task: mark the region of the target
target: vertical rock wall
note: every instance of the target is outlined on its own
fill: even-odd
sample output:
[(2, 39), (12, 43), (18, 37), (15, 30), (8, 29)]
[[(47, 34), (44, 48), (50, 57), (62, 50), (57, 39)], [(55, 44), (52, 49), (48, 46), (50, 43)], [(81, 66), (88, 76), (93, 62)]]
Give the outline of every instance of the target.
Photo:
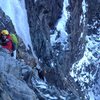
[[(61, 12), (63, 7), (63, 0), (41, 0), (43, 1), (37, 0), (36, 2), (32, 0), (25, 0), (29, 23), (30, 27), (30, 31), (33, 45), (35, 52), (38, 57), (42, 67), (47, 68), (47, 81), (51, 83), (56, 85), (58, 87), (65, 89), (66, 86), (70, 87), (70, 83), (74, 90), (78, 88), (79, 88), (78, 84), (73, 81), (69, 74), (70, 69), (72, 66), (72, 64), (81, 59), (84, 53), (86, 42), (86, 40), (85, 40), (87, 33), (88, 35), (95, 32), (97, 30), (93, 29), (92, 30), (88, 28), (87, 24), (91, 24), (92, 25), (93, 18), (95, 19), (100, 18), (99, 11), (99, 5), (100, 1), (98, 0), (85, 0), (88, 5), (87, 13), (85, 13), (85, 19), (84, 16), (84, 12), (82, 8), (83, 6), (82, 4), (83, 0), (69, 0), (69, 6), (65, 9), (70, 12), (70, 18), (69, 18), (67, 23), (66, 24), (66, 31), (68, 34), (69, 49), (67, 50), (63, 50), (61, 45), (60, 44), (56, 44), (56, 45), (52, 47), (50, 43), (50, 34), (51, 29), (53, 32), (55, 29), (55, 25), (56, 25), (58, 20), (61, 16)], [(66, 79), (64, 78), (67, 78), (67, 84), (65, 81)], [(79, 94), (81, 94), (81, 91), (78, 91)], [(99, 27), (98, 23), (97, 26), (98, 27)], [(54, 68), (51, 67), (54, 66)], [(96, 8), (95, 6), (96, 4)], [(82, 17), (83, 15), (83, 19)], [(58, 53), (59, 51), (59, 55)]]

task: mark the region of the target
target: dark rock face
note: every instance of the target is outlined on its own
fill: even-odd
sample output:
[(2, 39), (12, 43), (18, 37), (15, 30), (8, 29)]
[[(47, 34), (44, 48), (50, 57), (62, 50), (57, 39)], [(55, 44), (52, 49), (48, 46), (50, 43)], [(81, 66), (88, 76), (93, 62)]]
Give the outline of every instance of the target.
[[(72, 92), (78, 98), (81, 94), (81, 98), (83, 95), (79, 89), (79, 87), (70, 76), (69, 74), (70, 68), (75, 61), (79, 60), (82, 56), (84, 51), (85, 41), (84, 39), (85, 35), (84, 36), (81, 40), (79, 40), (81, 32), (83, 31), (83, 24), (80, 24), (80, 17), (82, 13), (82, 0), (75, 1), (71, 0), (69, 2), (69, 7), (65, 9), (69, 10), (70, 14), (71, 15), (69, 20), (66, 24), (66, 30), (68, 31), (69, 37), (69, 44), (70, 48), (69, 51), (64, 51), (62, 50), (62, 46), (59, 44), (57, 44), (53, 47), (51, 47), (50, 40), (50, 30), (55, 30), (55, 26), (57, 22), (57, 21), (61, 16), (61, 14), (63, 2), (62, 0), (58, 0), (50, 1), (44, 0), (40, 2), (41, 1), (38, 1), (35, 3), (31, 0), (27, 1), (26, 2), (26, 7), (27, 9), (29, 22), (31, 35), (32, 40), (34, 49), (38, 58), (40, 59), (40, 62), (41, 66), (47, 69), (47, 73), (46, 77), (48, 82), (52, 84), (54, 84), (62, 89), (68, 90)], [(14, 29), (10, 19), (4, 15), (5, 16), (2, 16), (4, 14), (0, 13), (2, 17), (3, 17), (1, 22), (3, 21), (4, 26), (1, 24), (2, 29), (6, 26), (8, 30), (12, 30)], [(52, 62), (55, 63), (55, 68), (51, 68), (51, 64)], [(59, 53), (58, 57), (57, 55), (56, 57), (58, 51)], [(65, 76), (66, 78), (66, 79), (64, 78)], [(92, 3), (90, 6), (91, 7)], [(66, 81), (67, 78), (67, 83)], [(75, 90), (78, 89), (77, 91)]]
[[(82, 58), (85, 48), (86, 43), (85, 39), (86, 35), (97, 34), (98, 34), (98, 29), (100, 25), (100, 1), (98, 0), (85, 0), (88, 5), (88, 9), (86, 13), (85, 14), (86, 17), (85, 22), (83, 21), (80, 23), (81, 18), (80, 18), (82, 14), (83, 16), (82, 4), (83, 0), (69, 0), (69, 6), (65, 9), (70, 12), (70, 16), (66, 24), (66, 31), (68, 34), (68, 50), (63, 50), (63, 45), (62, 47), (61, 43), (55, 43), (55, 45), (51, 46), (50, 39), (50, 35), (56, 30), (55, 27), (58, 21), (61, 17), (61, 15), (63, 7), (63, 0), (45, 0), (39, 1), (41, 0), (36, 0), (36, 2), (33, 0), (25, 0), (28, 17), (29, 24), (30, 28), (31, 37), (34, 49), (35, 52), (39, 60), (40, 66), (45, 69), (47, 70), (46, 79), (48, 83), (54, 85), (58, 88), (65, 90), (71, 93), (72, 92), (73, 97), (76, 97), (76, 100), (85, 100), (84, 92), (81, 91), (81, 88), (79, 83), (74, 81), (72, 77), (71, 77), (69, 73), (71, 68), (73, 64), (74, 63)], [(13, 26), (11, 25), (11, 21), (9, 21), (9, 18), (6, 18), (9, 23), (9, 25), (7, 24), (8, 29), (10, 30), (12, 29), (13, 31)], [(4, 23), (3, 18), (0, 22), (1, 23), (0, 26), (2, 30), (4, 27), (1, 22), (3, 22), (5, 26), (6, 24), (6, 20)], [(26, 55), (19, 54), (20, 58), (26, 57)], [(4, 17), (5, 19), (3, 12), (0, 12), (0, 16)], [(33, 58), (32, 60), (32, 64), (35, 62)], [(94, 25), (94, 22), (96, 21), (98, 22)], [(96, 27), (91, 28), (93, 25), (96, 26)], [(82, 32), (83, 32), (83, 36), (81, 37)], [(27, 60), (25, 59), (26, 61), (24, 61), (28, 63)], [(97, 83), (97, 87), (99, 86)], [(81, 19), (84, 20), (84, 19), (85, 18)], [(91, 64), (90, 68), (92, 66)], [(73, 100), (72, 97), (71, 100)], [(53, 32), (50, 31), (52, 30)], [(96, 8), (95, 6), (96, 4)]]
[[(47, 81), (63, 89), (69, 85), (67, 84), (71, 84), (70, 80), (71, 82), (72, 80), (74, 84), (76, 84), (76, 87), (74, 88), (77, 88), (77, 84), (75, 83), (74, 82), (72, 78), (70, 78), (69, 73), (69, 71), (73, 63), (81, 58), (83, 54), (84, 50), (84, 36), (79, 42), (79, 39), (80, 35), (83, 30), (83, 24), (80, 24), (80, 17), (82, 13), (82, 0), (75, 1), (71, 0), (69, 0), (69, 6), (65, 9), (69, 10), (70, 14), (71, 15), (69, 20), (66, 24), (66, 30), (68, 31), (69, 37), (69, 44), (70, 48), (69, 51), (63, 51), (63, 50), (60, 44), (57, 44), (53, 47), (51, 47), (50, 40), (50, 30), (55, 30), (55, 26), (58, 20), (61, 16), (61, 12), (63, 8), (63, 0), (44, 0), (40, 1), (38, 0), (35, 2), (32, 0), (25, 0), (29, 23), (31, 35), (33, 46), (37, 56), (40, 60), (41, 66), (46, 68), (47, 70), (47, 76), (46, 74)], [(69, 82), (66, 84), (66, 81), (64, 84), (64, 77), (67, 77), (65, 76), (69, 76)], [(51, 64), (52, 62), (55, 63), (55, 68), (51, 68)], [(56, 57), (58, 51), (59, 53), (58, 57), (57, 55)], [(83, 49), (82, 47), (83, 44)], [(64, 85), (65, 83), (66, 85)]]
[[(83, 95), (80, 90), (77, 89), (79, 88), (77, 85), (71, 77), (70, 78), (69, 71), (71, 66), (74, 61), (77, 60), (74, 56), (75, 56), (74, 53), (78, 52), (77, 49), (78, 49), (77, 47), (79, 35), (73, 35), (77, 33), (79, 25), (79, 17), (81, 12), (77, 15), (77, 10), (79, 11), (80, 9), (78, 10), (78, 7), (81, 7), (81, 3), (79, 0), (77, 3), (73, 2), (72, 5), (70, 4), (73, 8), (72, 7), (71, 12), (69, 8), (68, 8), (72, 15), (71, 16), (73, 16), (70, 21), (67, 24), (68, 28), (69, 26), (70, 35), (69, 37), (70, 47), (69, 51), (63, 51), (62, 46), (59, 44), (57, 44), (53, 47), (51, 46), (50, 41), (50, 30), (55, 30), (55, 26), (58, 20), (61, 16), (61, 12), (63, 7), (63, 1), (61, 0), (49, 0), (51, 1), (44, 0), (40, 2), (41, 1), (37, 1), (35, 4), (33, 0), (26, 0), (26, 4), (28, 15), (29, 22), (31, 35), (32, 40), (34, 49), (38, 58), (39, 58), (40, 64), (42, 67), (47, 69), (47, 73), (46, 78), (49, 83), (61, 89), (62, 89), (70, 91), (74, 94), (73, 97), (75, 97), (79, 100), (80, 95), (82, 97)], [(52, 61), (55, 65), (55, 68), (51, 68), (51, 65)], [(77, 18), (77, 20), (74, 20), (75, 17), (73, 15), (75, 15)], [(73, 22), (76, 25), (74, 26), (73, 27)], [(56, 54), (59, 52), (59, 55)], [(7, 25), (7, 27), (9, 26), (11, 25)], [(10, 30), (10, 26), (8, 29)], [(72, 41), (74, 38), (74, 42)], [(21, 58), (21, 53), (20, 56)], [(77, 54), (76, 57), (77, 59)], [(74, 50), (75, 48), (75, 52)]]
[[(99, 29), (100, 25), (100, 0), (92, 0), (92, 2), (89, 0), (87, 0), (88, 6), (88, 10), (87, 15), (89, 27), (88, 25), (88, 35), (95, 34), (97, 34), (98, 31), (96, 30)], [(95, 23), (96, 21), (98, 22), (93, 25), (94, 21)], [(93, 27), (92, 28), (92, 26), (93, 26)]]
[(84, 42), (84, 38), (83, 38), (80, 40), (79, 40), (81, 33), (83, 30), (83, 24), (84, 23), (80, 24), (80, 17), (82, 13), (82, 0), (75, 1), (71, 0), (70, 1), (70, 9), (71, 15), (69, 25), (71, 33), (71, 38), (70, 36), (71, 40), (70, 38), (71, 48), (71, 53), (70, 51), (71, 57), (70, 55), (71, 59), (71, 63), (73, 64), (73, 63), (81, 58), (83, 53), (82, 51), (85, 51), (83, 50), (85, 49), (82, 50), (82, 46)]
[(0, 9), (0, 32), (2, 29), (6, 29), (10, 32), (15, 32), (15, 30), (11, 20), (8, 15), (7, 17), (4, 12)]
[[(34, 49), (40, 61), (41, 66), (47, 69), (47, 73), (46, 78), (49, 83), (54, 84), (58, 87), (62, 88), (63, 89), (67, 89), (64, 87), (68, 87), (70, 88), (69, 84), (71, 84), (74, 89), (74, 90), (78, 89), (79, 88), (78, 83), (75, 83), (69, 74), (70, 69), (73, 63), (81, 59), (83, 55), (85, 48), (86, 43), (85, 38), (88, 33), (88, 35), (91, 33), (96, 33), (97, 30), (94, 28), (95, 29), (91, 29), (86, 25), (89, 24), (93, 25), (93, 21), (94, 21), (100, 18), (100, 1), (98, 0), (85, 0), (88, 5), (88, 10), (85, 14), (86, 17), (84, 22), (84, 17), (82, 20), (81, 18), (81, 17), (84, 13), (84, 11), (82, 9), (82, 4), (83, 0), (69, 0), (69, 6), (65, 9), (70, 12), (70, 16), (66, 24), (66, 30), (69, 35), (68, 39), (69, 45), (69, 50), (63, 50), (61, 44), (59, 43), (57, 43), (52, 47), (50, 43), (50, 30), (56, 31), (55, 30), (55, 25), (56, 25), (58, 20), (61, 16), (61, 12), (63, 8), (63, 0), (43, 0), (41, 1), (37, 0), (36, 2), (32, 0), (25, 0), (26, 2), (26, 6), (28, 17), (30, 28), (31, 36)], [(51, 64), (53, 61), (55, 68), (51, 68)], [(78, 91), (78, 94), (81, 95), (82, 91)], [(68, 82), (64, 81), (65, 80), (64, 77), (66, 77)], [(96, 25), (98, 27), (100, 26), (98, 22)], [(83, 32), (83, 36), (81, 37), (82, 32)], [(58, 51), (60, 53), (57, 55)], [(73, 91), (73, 89), (69, 89), (72, 91)], [(81, 20), (83, 21), (81, 23), (80, 20)], [(75, 91), (73, 93), (75, 94)], [(96, 8), (95, 6), (96, 4)]]
[(51, 52), (50, 37), (50, 29), (54, 28), (55, 23), (60, 16), (62, 8), (62, 3), (64, 3), (60, 0), (55, 1), (57, 0), (55, 0), (51, 1), (53, 0), (46, 1), (48, 0), (37, 1), (35, 4), (33, 0), (29, 0), (29, 1), (26, 0), (26, 6), (28, 14), (31, 35), (34, 48), (38, 57), (38, 58), (42, 58), (44, 62), (45, 59), (46, 61), (51, 58)]
[[(31, 35), (33, 46), (37, 56), (40, 60), (41, 65), (42, 67), (46, 67), (47, 69), (47, 77), (51, 76), (51, 78), (47, 78), (51, 83), (55, 83), (55, 79), (59, 81), (59, 82), (56, 83), (57, 86), (61, 86), (60, 79), (62, 79), (58, 77), (62, 76), (60, 74), (59, 65), (61, 69), (61, 66), (62, 65), (63, 65), (62, 61), (65, 62), (63, 61), (67, 62), (65, 60), (61, 60), (65, 54), (66, 53), (61, 53), (62, 56), (59, 58), (54, 55), (56, 54), (53, 50), (50, 43), (50, 30), (54, 30), (55, 26), (55, 25), (57, 21), (61, 16), (61, 13), (63, 5), (63, 1), (61, 0), (48, 0), (50, 1), (44, 0), (40, 2), (41, 1), (36, 1), (36, 3), (33, 2), (35, 1), (30, 0), (28, 1), (26, 0), (26, 7), (27, 9), (29, 22)], [(52, 69), (48, 67), (51, 67), (51, 63), (53, 60), (56, 64), (57, 63), (58, 68)], [(49, 74), (54, 73), (53, 76)], [(60, 66), (59, 62), (59, 60), (61, 64)], [(59, 70), (59, 74), (58, 71), (58, 69)], [(66, 63), (65, 65), (67, 65)]]

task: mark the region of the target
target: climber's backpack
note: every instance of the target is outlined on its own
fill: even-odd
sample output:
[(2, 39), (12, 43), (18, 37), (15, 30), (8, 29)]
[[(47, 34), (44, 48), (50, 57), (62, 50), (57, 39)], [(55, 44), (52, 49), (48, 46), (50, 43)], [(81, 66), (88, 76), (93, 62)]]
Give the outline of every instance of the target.
[(12, 44), (13, 50), (16, 50), (18, 46), (18, 40), (16, 34), (12, 33), (10, 33), (10, 35), (12, 39)]

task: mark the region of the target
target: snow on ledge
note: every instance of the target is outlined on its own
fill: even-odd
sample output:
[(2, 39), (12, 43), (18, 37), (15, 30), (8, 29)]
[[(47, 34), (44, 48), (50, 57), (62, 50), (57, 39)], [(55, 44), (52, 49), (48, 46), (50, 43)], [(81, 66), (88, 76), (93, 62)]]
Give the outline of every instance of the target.
[[(65, 29), (66, 29), (66, 24), (70, 16), (70, 12), (65, 9), (69, 6), (68, 0), (64, 0), (63, 4), (63, 8), (61, 17), (58, 21), (57, 26), (56, 24), (56, 29), (53, 35), (50, 35), (50, 39), (52, 47), (55, 43), (61, 43), (62, 46), (63, 44), (63, 49), (67, 48), (66, 47), (67, 40), (68, 38), (68, 34)], [(56, 37), (59, 35), (59, 38)]]
[[(74, 63), (71, 69), (70, 75), (76, 80), (74, 81), (79, 81), (82, 86), (84, 82), (87, 83), (91, 82), (90, 81), (91, 79), (91, 81), (95, 79), (95, 76), (98, 70), (100, 59), (99, 60), (100, 56), (99, 43), (97, 40), (100, 39), (99, 37), (98, 39), (98, 35), (93, 35), (89, 36), (86, 36), (87, 43), (86, 46), (84, 54), (82, 58), (78, 61)], [(90, 71), (91, 72), (86, 71), (86, 68), (89, 66), (87, 65), (93, 64), (91, 63), (96, 64), (96, 68), (93, 69), (97, 69), (95, 71), (95, 73), (93, 73)]]

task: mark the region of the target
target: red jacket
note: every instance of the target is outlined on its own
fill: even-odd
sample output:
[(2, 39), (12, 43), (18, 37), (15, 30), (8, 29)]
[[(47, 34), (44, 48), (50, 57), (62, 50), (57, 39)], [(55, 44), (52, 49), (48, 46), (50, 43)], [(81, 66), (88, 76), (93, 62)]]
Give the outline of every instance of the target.
[(2, 46), (3, 48), (8, 49), (11, 53), (12, 51), (12, 43), (11, 36), (9, 35), (7, 35), (6, 39), (8, 39), (7, 43), (5, 44), (7, 45)]

